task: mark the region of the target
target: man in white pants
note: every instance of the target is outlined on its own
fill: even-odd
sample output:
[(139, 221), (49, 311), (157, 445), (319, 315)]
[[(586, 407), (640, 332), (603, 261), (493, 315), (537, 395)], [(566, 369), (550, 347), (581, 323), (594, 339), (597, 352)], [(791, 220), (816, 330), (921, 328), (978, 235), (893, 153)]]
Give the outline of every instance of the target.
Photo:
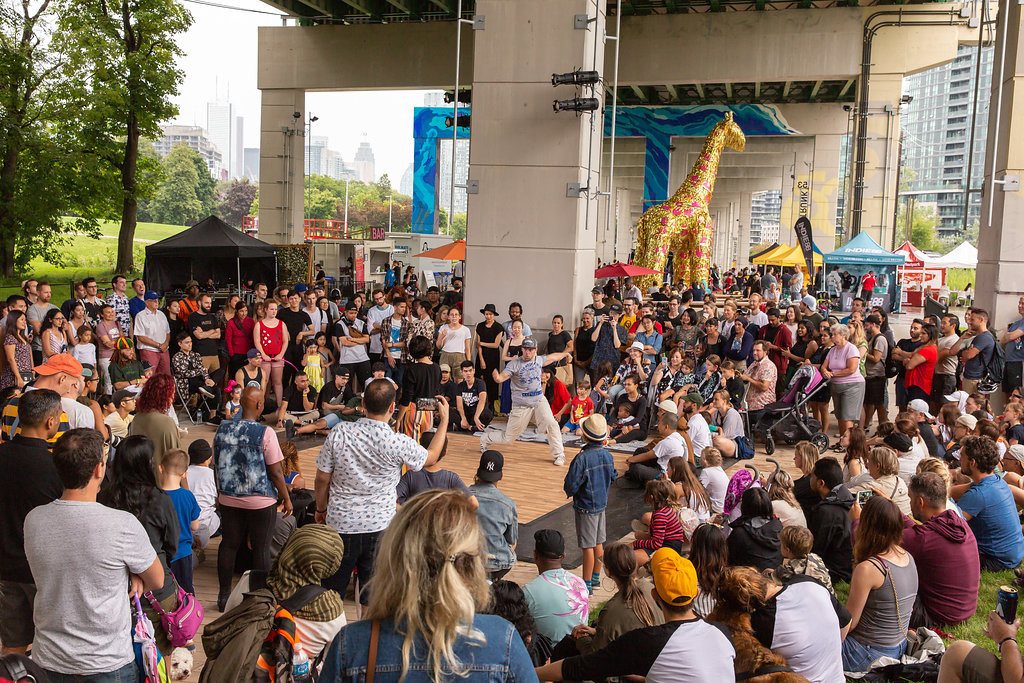
[(544, 366), (555, 363), (572, 355), (567, 352), (552, 353), (545, 356), (537, 356), (537, 341), (528, 337), (522, 342), (521, 357), (515, 358), (507, 363), (503, 372), (492, 371), (494, 380), (499, 384), (511, 380), (512, 407), (504, 433), (488, 430), (481, 436), (481, 451), (489, 450), (492, 444), (514, 442), (523, 432), (532, 420), (536, 424), (537, 430), (546, 432), (549, 445), (556, 466), (564, 466), (564, 451), (560, 428), (545, 397), (541, 379), (541, 371)]

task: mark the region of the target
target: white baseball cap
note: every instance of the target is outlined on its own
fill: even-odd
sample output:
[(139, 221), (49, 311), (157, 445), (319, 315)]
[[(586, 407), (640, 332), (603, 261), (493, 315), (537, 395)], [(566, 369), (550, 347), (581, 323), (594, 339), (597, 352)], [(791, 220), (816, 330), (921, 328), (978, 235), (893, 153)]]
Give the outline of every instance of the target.
[(909, 402), (908, 407), (913, 410), (922, 414), (929, 419), (933, 419), (933, 417), (928, 410), (929, 406), (923, 399), (914, 399)]
[(969, 396), (967, 392), (960, 390), (958, 390), (949, 395), (944, 396), (944, 401), (957, 403), (960, 410), (963, 411)]

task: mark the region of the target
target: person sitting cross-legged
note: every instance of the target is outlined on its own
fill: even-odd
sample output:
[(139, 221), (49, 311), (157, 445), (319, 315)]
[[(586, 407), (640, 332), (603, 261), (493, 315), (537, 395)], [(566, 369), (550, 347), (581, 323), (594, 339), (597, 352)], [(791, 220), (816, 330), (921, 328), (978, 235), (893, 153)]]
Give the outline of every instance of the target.
[(294, 428), (295, 424), (303, 425), (316, 420), (320, 417), (320, 412), (316, 409), (318, 393), (316, 389), (311, 386), (309, 378), (304, 372), (297, 372), (291, 385), (287, 387), (284, 393), (283, 400), (278, 412), (278, 426), (285, 428), (286, 437), (290, 440), (294, 434)]

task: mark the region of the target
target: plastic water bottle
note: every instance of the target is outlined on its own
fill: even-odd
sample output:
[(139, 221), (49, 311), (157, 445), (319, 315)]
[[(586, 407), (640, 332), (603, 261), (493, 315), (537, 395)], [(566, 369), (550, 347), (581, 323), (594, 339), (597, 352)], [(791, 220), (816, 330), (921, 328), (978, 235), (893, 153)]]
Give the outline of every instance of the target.
[(310, 662), (307, 655), (297, 640), (294, 645), (293, 662), (293, 679), (294, 683), (312, 683), (312, 678), (310, 668)]

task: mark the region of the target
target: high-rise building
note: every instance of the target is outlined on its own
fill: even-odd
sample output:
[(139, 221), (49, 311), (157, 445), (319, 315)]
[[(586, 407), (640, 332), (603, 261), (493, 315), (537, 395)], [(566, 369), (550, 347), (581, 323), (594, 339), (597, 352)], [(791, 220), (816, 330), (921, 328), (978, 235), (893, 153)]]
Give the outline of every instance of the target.
[(356, 152), (353, 165), (356, 177), (359, 181), (366, 183), (372, 183), (376, 181), (374, 155), (370, 143), (364, 139), (360, 144)]
[(183, 144), (199, 152), (213, 177), (219, 179), (223, 163), (222, 155), (203, 128), (198, 126), (174, 125), (166, 125), (162, 127), (163, 135), (153, 141), (155, 150), (161, 157), (166, 156), (175, 145)]
[[(937, 230), (940, 237), (956, 235), (963, 227), (965, 189), (970, 166), (970, 200), (967, 217), (967, 227), (977, 224), (980, 214), (986, 144), (993, 55), (993, 48), (983, 48), (981, 54), (980, 81), (975, 89), (975, 78), (978, 54), (976, 46), (960, 45), (956, 59), (950, 63), (904, 78), (904, 92), (914, 99), (903, 108), (901, 125), (903, 168), (911, 170), (901, 178), (900, 201), (905, 204), (908, 197), (916, 197), (916, 206), (933, 203), (937, 206)], [(973, 150), (969, 150), (975, 90), (979, 93), (974, 130)]]
[[(451, 193), (452, 177), (452, 140), (442, 138), (437, 141), (439, 146), (437, 187), (438, 195), (438, 205), (447, 211), (451, 209), (452, 199)], [(455, 185), (465, 185), (468, 177), (469, 159), (469, 140), (461, 138), (456, 141), (455, 168)], [(456, 187), (454, 197), (455, 209), (453, 214), (463, 213), (467, 212), (467, 195), (464, 188)]]
[(753, 247), (759, 244), (776, 242), (779, 238), (780, 230), (780, 218), (782, 203), (781, 191), (777, 190), (766, 191), (751, 193), (751, 215), (749, 235), (749, 245)]
[(247, 178), (254, 182), (258, 182), (259, 178), (260, 160), (260, 148), (244, 148), (244, 164), (243, 177)]
[(305, 171), (306, 175), (326, 175), (325, 171), (326, 163), (328, 139), (326, 136), (311, 136), (306, 147), (306, 158)]
[(444, 97), (444, 93), (440, 91), (436, 92), (430, 92), (424, 93), (423, 102), (423, 106), (428, 107), (436, 107), (445, 106)]
[(412, 164), (409, 164), (403, 174), (398, 186), (398, 193), (412, 197), (414, 184), (414, 168)]
[(207, 106), (207, 128), (210, 138), (220, 151), (222, 155), (222, 165), (217, 170), (214, 176), (220, 179), (230, 179), (242, 176), (243, 151), (243, 118), (234, 116), (234, 106), (228, 102), (209, 102)]

